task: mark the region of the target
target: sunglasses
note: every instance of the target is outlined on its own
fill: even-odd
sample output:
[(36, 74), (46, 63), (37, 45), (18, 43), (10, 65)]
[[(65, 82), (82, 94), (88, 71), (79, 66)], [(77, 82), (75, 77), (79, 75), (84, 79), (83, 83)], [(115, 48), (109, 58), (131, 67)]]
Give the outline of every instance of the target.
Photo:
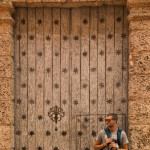
[(105, 119), (105, 122), (109, 122), (114, 119)]

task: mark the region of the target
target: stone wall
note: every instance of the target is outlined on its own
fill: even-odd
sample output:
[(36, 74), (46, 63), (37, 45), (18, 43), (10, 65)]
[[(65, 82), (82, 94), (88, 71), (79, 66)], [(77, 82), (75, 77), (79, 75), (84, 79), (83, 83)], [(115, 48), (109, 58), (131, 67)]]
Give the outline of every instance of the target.
[[(127, 0), (127, 7), (129, 8), (130, 15), (128, 16), (130, 33), (129, 36), (129, 128), (130, 150), (150, 150), (150, 119), (149, 121), (150, 115), (150, 0)], [(14, 66), (13, 55), (14, 51), (13, 40), (13, 26), (14, 22), (11, 16), (13, 9), (11, 2), (1, 0), (0, 3), (0, 150), (4, 150), (10, 149), (14, 147), (14, 106), (13, 102), (14, 98)], [(96, 6), (104, 4), (113, 5), (126, 5), (126, 0), (79, 0), (58, 0), (60, 1), (52, 0), (51, 1), (47, 0), (12, 0), (14, 6), (26, 6), (30, 7), (34, 6), (65, 7), (93, 6)]]
[(129, 28), (130, 32), (129, 37), (129, 122), (130, 144), (130, 148), (133, 150), (140, 149), (145, 150), (149, 150), (150, 148), (150, 119), (149, 121), (150, 115), (150, 1), (146, 0), (128, 0), (127, 6), (129, 7), (130, 14), (128, 17), (129, 23)]
[(13, 26), (14, 22), (11, 16), (12, 9), (12, 5), (9, 3), (3, 2), (5, 3), (0, 2), (0, 149), (3, 150), (11, 149), (14, 145), (14, 135), (14, 108), (13, 104), (14, 96), (14, 74), (13, 51)]

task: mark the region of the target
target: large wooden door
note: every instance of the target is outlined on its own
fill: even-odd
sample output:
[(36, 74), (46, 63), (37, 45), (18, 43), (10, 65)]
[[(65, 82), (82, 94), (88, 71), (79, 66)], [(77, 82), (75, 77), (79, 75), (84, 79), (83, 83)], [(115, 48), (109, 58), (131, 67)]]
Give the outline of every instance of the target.
[(118, 126), (127, 132), (127, 115), (128, 95), (127, 91), (128, 73), (128, 26), (126, 21), (127, 13), (126, 9), (122, 6), (101, 6), (99, 7), (67, 8), (16, 8), (15, 44), (15, 149), (20, 150), (93, 150), (93, 143), (98, 132), (105, 127), (104, 119), (107, 113), (114, 112), (118, 114), (119, 118)]

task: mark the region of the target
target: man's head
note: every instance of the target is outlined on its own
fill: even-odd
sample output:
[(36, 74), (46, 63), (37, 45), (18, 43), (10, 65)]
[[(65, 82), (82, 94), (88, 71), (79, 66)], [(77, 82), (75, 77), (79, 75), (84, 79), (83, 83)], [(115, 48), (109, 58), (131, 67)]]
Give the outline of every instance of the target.
[(107, 114), (107, 116), (105, 120), (108, 128), (109, 126), (110, 128), (116, 125), (117, 124), (118, 116), (114, 113), (111, 113)]

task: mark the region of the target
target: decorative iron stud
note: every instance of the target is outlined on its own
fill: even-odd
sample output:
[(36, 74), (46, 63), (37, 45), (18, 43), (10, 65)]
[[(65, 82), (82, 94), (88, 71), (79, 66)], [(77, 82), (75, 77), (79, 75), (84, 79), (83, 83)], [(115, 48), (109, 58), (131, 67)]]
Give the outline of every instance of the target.
[(117, 22), (121, 22), (121, 17), (117, 17), (116, 21), (117, 19)]
[(99, 19), (100, 23), (104, 23), (105, 19), (103, 18), (101, 18)]
[(40, 120), (42, 120), (43, 116), (42, 118), (42, 115), (39, 115), (38, 118)]
[(21, 19), (21, 23), (23, 26), (26, 22), (26, 21), (25, 18)]
[(74, 37), (74, 40), (76, 40), (76, 42), (79, 38), (76, 34)]
[(30, 35), (29, 38), (30, 40), (34, 40), (34, 36), (32, 35)]
[(111, 99), (107, 99), (106, 102), (110, 104), (114, 101)]
[(51, 69), (52, 68), (46, 68), (46, 73), (50, 73)]
[(20, 136), (21, 135), (21, 131), (18, 131), (17, 130), (16, 135)]
[(80, 136), (80, 138), (83, 134), (81, 131), (77, 131), (78, 136)]
[(88, 53), (85, 51), (81, 54), (85, 57), (86, 57)]
[(46, 36), (46, 40), (49, 41), (51, 40), (51, 38), (48, 34), (48, 36)]
[(46, 136), (50, 136), (51, 135), (50, 131), (46, 131)]
[(74, 71), (75, 74), (78, 73), (78, 67), (77, 69), (75, 66)]
[(94, 138), (96, 135), (96, 131), (92, 130), (91, 134)]
[(62, 102), (65, 106), (67, 102), (67, 100), (65, 99), (63, 99)]
[(43, 22), (41, 19), (38, 19), (37, 24), (41, 25)]
[(79, 101), (75, 100), (73, 101), (74, 105), (77, 105), (79, 103), (77, 102)]
[(91, 39), (92, 37), (92, 40), (94, 40), (96, 39), (96, 35), (92, 35)]
[(21, 72), (22, 68), (21, 70), (21, 67), (17, 67), (17, 69), (15, 69), (19, 72)]
[(19, 40), (20, 41), (22, 37), (21, 35), (17, 35), (17, 40)]
[(122, 38), (126, 38), (126, 34), (124, 33), (122, 33), (121, 36)]
[(54, 23), (56, 25), (60, 24), (59, 23), (59, 20), (55, 20)]
[(113, 35), (112, 37), (112, 34), (109, 33), (107, 37), (109, 38), (107, 39), (112, 39)]
[(88, 24), (88, 21), (85, 17), (83, 20), (83, 24), (86, 24), (84, 25)]
[(22, 56), (26, 56), (26, 52), (24, 50), (22, 53)]
[(62, 131), (61, 134), (62, 136), (66, 136), (67, 135), (67, 131)]
[(30, 131), (29, 135), (30, 134), (32, 137), (34, 135), (34, 131)]
[(58, 147), (54, 147), (54, 149), (52, 150), (59, 150), (59, 148)]
[(21, 99), (17, 99), (17, 104), (21, 104)]
[(104, 55), (104, 51), (102, 50), (98, 53), (102, 56)]
[(64, 68), (62, 71), (63, 73), (67, 73), (67, 68)]
[(29, 70), (31, 71), (29, 72), (34, 72), (35, 69), (31, 67)]
[(63, 40), (66, 41), (68, 40), (68, 38), (65, 34), (65, 36), (63, 36)]
[(46, 104), (49, 105), (50, 104), (50, 100), (46, 100)]
[(59, 87), (59, 86), (56, 82), (54, 85), (55, 90), (56, 89), (60, 88)]
[(112, 67), (108, 67), (107, 70), (111, 72), (112, 71)]

